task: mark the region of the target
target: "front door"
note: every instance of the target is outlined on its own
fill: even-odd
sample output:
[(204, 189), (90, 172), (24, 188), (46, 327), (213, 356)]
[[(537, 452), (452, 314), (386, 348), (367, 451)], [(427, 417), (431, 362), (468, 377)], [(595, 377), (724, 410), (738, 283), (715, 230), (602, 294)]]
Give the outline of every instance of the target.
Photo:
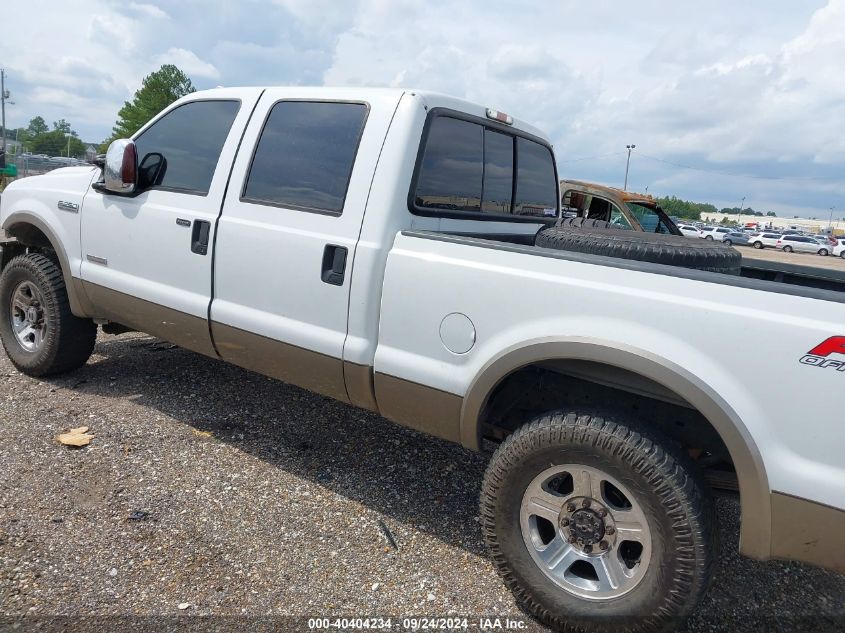
[(130, 197), (92, 191), (85, 196), (81, 219), (82, 266), (81, 275), (85, 291), (94, 307), (96, 315), (144, 331), (199, 352), (213, 355), (207, 320), (211, 291), (211, 264), (215, 225), (241, 133), (261, 90), (229, 92), (220, 89), (219, 97), (187, 102), (172, 108), (135, 136), (139, 165), (138, 194)]

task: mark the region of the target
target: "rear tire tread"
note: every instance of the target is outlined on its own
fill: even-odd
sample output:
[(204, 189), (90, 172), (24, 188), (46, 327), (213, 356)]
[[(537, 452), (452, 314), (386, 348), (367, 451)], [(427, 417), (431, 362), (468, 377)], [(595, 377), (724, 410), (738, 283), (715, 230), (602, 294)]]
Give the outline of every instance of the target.
[[(718, 533), (715, 526), (715, 507), (695, 466), (682, 450), (666, 449), (638, 431), (598, 415), (556, 412), (536, 419), (509, 436), (496, 452), (485, 473), (481, 495), (481, 522), (483, 537), (498, 572), (519, 603), (543, 623), (563, 632), (606, 631), (659, 631), (672, 629), (694, 609), (708, 589), (718, 550)], [(537, 599), (530, 589), (520, 582), (498, 542), (495, 511), (497, 495), (509, 470), (535, 449), (567, 443), (589, 444), (624, 460), (633, 469), (648, 479), (654, 491), (661, 499), (677, 530), (675, 535), (696, 544), (678, 549), (678, 569), (670, 587), (665, 589), (662, 605), (652, 613), (624, 619), (596, 620), (588, 623), (553, 613)], [(666, 438), (665, 445), (675, 447)]]

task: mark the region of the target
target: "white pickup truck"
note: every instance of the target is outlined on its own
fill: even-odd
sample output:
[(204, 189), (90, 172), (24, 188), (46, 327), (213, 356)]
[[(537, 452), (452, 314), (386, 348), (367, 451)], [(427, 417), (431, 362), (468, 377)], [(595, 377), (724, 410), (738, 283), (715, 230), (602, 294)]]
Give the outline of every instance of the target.
[(366, 409), (473, 450), (495, 450), (483, 483), (480, 516), (491, 557), (518, 600), (540, 620), (561, 630), (658, 630), (673, 626), (693, 609), (707, 589), (717, 553), (713, 490), (738, 492), (741, 505), (741, 553), (759, 559), (786, 557), (845, 571), (845, 429), (839, 396), (845, 392), (845, 293), (711, 271), (581, 252), (533, 244), (537, 230), (560, 221), (559, 183), (551, 145), (541, 132), (501, 112), (434, 93), (379, 89), (247, 88), (197, 92), (173, 104), (130, 139), (112, 143), (103, 166), (72, 167), (13, 182), (2, 195), (0, 223), (4, 232), (0, 281), (0, 336), (10, 359), (21, 372), (40, 377), (81, 367), (92, 351), (98, 326), (114, 334), (131, 328)]

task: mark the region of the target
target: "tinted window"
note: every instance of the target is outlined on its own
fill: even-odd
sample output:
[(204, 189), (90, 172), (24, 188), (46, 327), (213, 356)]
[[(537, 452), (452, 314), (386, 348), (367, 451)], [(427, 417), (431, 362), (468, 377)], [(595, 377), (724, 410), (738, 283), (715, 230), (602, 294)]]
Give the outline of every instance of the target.
[[(549, 149), (535, 142), (488, 128), (482, 124), (441, 116), (433, 119), (430, 124), (417, 177), (413, 200), (415, 206), (436, 209), (554, 217), (558, 211), (557, 186), (552, 155)], [(514, 169), (514, 153), (518, 168)], [(516, 199), (512, 196), (516, 187)]]
[(139, 188), (156, 186), (194, 193), (207, 194), (224, 144), (240, 106), (238, 101), (198, 101), (185, 104), (168, 113), (135, 139), (139, 163)]
[(763, 236), (764, 238), (773, 239), (779, 239), (781, 236), (778, 234), (764, 234)]
[(342, 211), (353, 166), (367, 113), (367, 105), (351, 103), (321, 102), (291, 102), (274, 104), (262, 131), (244, 189), (243, 199), (288, 207), (337, 213)]
[(484, 161), (482, 210), (486, 212), (507, 213), (511, 211), (513, 180), (513, 137), (488, 129), (484, 129)]
[(469, 211), (478, 211), (480, 207), (483, 173), (483, 127), (473, 123), (446, 117), (439, 117), (434, 119), (430, 127), (419, 175), (415, 196), (416, 205), (430, 208)]
[(517, 172), (516, 197), (513, 214), (552, 217), (556, 215), (557, 207), (557, 184), (552, 156), (549, 149), (535, 142), (519, 137), (517, 141)]

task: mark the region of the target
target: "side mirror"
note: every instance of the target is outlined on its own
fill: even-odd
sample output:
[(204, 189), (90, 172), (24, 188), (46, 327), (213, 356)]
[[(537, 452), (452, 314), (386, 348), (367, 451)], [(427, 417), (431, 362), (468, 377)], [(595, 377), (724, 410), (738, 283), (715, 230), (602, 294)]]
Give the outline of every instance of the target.
[(131, 194), (136, 190), (138, 169), (136, 148), (133, 141), (128, 139), (117, 139), (110, 144), (106, 153), (104, 171), (104, 188), (109, 192), (121, 194)]

